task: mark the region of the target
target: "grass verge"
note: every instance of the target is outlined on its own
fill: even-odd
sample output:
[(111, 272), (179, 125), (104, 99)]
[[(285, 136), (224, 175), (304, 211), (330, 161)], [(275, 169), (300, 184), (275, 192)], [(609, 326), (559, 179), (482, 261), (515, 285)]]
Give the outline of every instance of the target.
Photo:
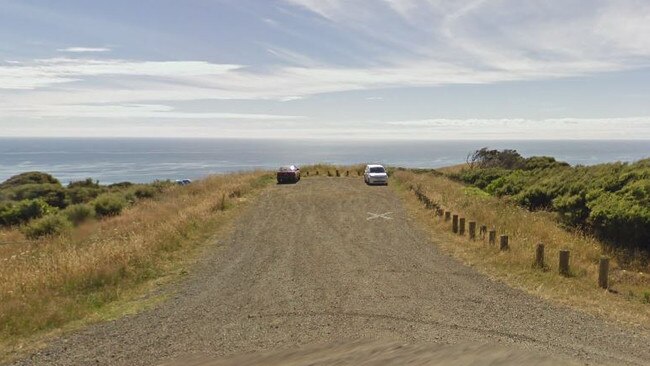
[(256, 172), (209, 177), (186, 186), (172, 186), (154, 199), (144, 200), (124, 211), (121, 215), (88, 223), (62, 235), (33, 240), (26, 239), (17, 229), (0, 231), (0, 279), (0, 358), (6, 358), (49, 332), (57, 332), (89, 322), (117, 317), (122, 314), (136, 311), (158, 301), (159, 297), (142, 297), (148, 290), (178, 274), (179, 263), (191, 258), (196, 249), (232, 220), (238, 210), (230, 210), (245, 203), (249, 197), (274, 180), (268, 173)]
[[(556, 222), (553, 215), (547, 212), (531, 212), (519, 207), (514, 203), (485, 194), (481, 191), (467, 187), (434, 173), (417, 173), (406, 170), (397, 170), (393, 176), (393, 186), (403, 198), (410, 213), (424, 224), (432, 238), (442, 249), (481, 271), (501, 280), (512, 286), (554, 302), (572, 306), (604, 318), (629, 324), (647, 326), (650, 322), (650, 277), (647, 269), (634, 269), (624, 268), (613, 258), (610, 265), (610, 286), (608, 290), (600, 289), (597, 285), (599, 259), (603, 253), (603, 246), (596, 239), (563, 229)], [(498, 244), (491, 246), (479, 236), (476, 241), (469, 241), (466, 232), (464, 236), (451, 233), (451, 223), (436, 215), (434, 210), (426, 209), (413, 192), (416, 187), (434, 202), (447, 210), (466, 218), (477, 222), (477, 228), (484, 224), (497, 230), (497, 235), (506, 234), (510, 240), (510, 250), (500, 252)], [(561, 249), (570, 249), (570, 276), (563, 276), (558, 273), (558, 254)], [(535, 245), (542, 241), (545, 246), (545, 268), (534, 267)]]

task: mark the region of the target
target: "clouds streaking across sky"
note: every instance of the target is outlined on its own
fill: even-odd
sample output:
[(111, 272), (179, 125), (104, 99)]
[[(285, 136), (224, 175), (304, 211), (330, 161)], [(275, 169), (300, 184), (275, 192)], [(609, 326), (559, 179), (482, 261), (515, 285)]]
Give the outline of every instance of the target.
[(585, 138), (650, 139), (650, 3), (643, 1), (563, 1), (325, 0), (263, 0), (113, 1), (109, 3), (65, 0), (57, 2), (18, 0), (0, 0), (0, 136), (149, 136), (410, 138), (427, 139), (450, 138)]

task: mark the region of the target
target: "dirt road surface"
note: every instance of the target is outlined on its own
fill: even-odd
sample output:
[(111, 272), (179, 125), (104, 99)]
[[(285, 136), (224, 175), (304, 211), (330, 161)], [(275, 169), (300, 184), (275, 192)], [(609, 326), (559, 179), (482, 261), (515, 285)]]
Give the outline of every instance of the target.
[[(145, 365), (168, 363), (194, 355), (218, 358), (253, 352), (283, 350), (294, 357), (304, 345), (336, 343), (329, 351), (316, 347), (319, 355), (342, 360), (353, 348), (340, 347), (347, 342), (399, 342), (403, 344), (477, 344), (464, 350), (477, 353), (474, 364), (489, 364), (486, 353), (491, 344), (500, 345), (494, 348), (541, 355), (539, 365), (555, 357), (576, 361), (582, 364), (650, 365), (650, 330), (623, 328), (570, 309), (553, 305), (490, 279), (440, 252), (407, 216), (398, 198), (389, 187), (367, 187), (359, 178), (305, 178), (298, 184), (272, 186), (241, 216), (231, 237), (209, 246), (186, 280), (168, 289), (172, 294), (168, 300), (152, 309), (111, 322), (95, 325), (56, 340), (47, 348), (17, 362), (21, 365)], [(308, 347), (301, 364), (306, 364), (315, 349)], [(362, 347), (370, 355), (377, 355), (372, 346)], [(414, 346), (409, 358), (422, 349)], [(433, 353), (444, 351), (428, 348)]]

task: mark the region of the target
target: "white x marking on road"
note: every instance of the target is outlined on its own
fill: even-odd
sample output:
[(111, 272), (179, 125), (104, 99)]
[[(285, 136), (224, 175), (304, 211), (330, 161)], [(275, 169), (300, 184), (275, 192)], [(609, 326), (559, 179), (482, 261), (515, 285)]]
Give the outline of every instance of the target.
[(366, 213), (369, 215), (371, 215), (365, 220), (371, 220), (376, 219), (381, 217), (382, 218), (388, 220), (392, 219), (392, 217), (388, 217), (388, 215), (392, 214), (392, 212), (387, 212), (380, 214), (373, 213), (369, 212)]

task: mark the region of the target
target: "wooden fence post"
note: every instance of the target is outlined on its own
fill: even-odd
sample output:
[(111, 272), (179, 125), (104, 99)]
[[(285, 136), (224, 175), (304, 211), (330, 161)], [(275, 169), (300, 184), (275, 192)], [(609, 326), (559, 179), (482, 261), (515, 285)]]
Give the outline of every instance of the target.
[(336, 169), (336, 177), (340, 177), (340, 174), (338, 169)]
[(459, 235), (464, 235), (465, 231), (465, 222), (466, 222), (465, 218), (459, 218)]
[(470, 221), (469, 224), (469, 239), (471, 240), (475, 240), (476, 236), (476, 222), (474, 221)]
[(345, 173), (346, 177), (349, 176), (349, 172), (350, 171), (346, 170), (346, 175)]
[(500, 250), (504, 251), (509, 250), (509, 237), (506, 235), (501, 235), (500, 238)]
[(568, 250), (560, 250), (559, 255), (559, 272), (560, 274), (565, 276), (569, 276), (570, 272), (569, 262), (570, 256), (570, 251)]
[(607, 289), (608, 287), (608, 282), (609, 262), (609, 258), (605, 257), (601, 257), (599, 263), (599, 273), (598, 284), (600, 288)]
[(489, 240), (488, 240), (490, 245), (495, 245), (496, 243), (496, 230), (492, 229), (493, 230), (490, 230), (488, 234)]
[(538, 268), (544, 268), (544, 248), (545, 250), (544, 244), (540, 242), (536, 245), (535, 266)]
[(319, 175), (319, 171), (317, 169), (316, 173), (317, 177)]
[(449, 211), (445, 211), (444, 214), (444, 219), (445, 221), (449, 221), (451, 218), (451, 212)]
[(485, 225), (481, 225), (480, 228), (480, 232), (481, 240), (484, 240), (486, 236), (487, 232), (487, 226)]
[(458, 219), (459, 219), (458, 215), (454, 214), (452, 217), (452, 232), (454, 233), (458, 233)]
[(309, 171), (306, 171), (306, 176), (309, 176)]

